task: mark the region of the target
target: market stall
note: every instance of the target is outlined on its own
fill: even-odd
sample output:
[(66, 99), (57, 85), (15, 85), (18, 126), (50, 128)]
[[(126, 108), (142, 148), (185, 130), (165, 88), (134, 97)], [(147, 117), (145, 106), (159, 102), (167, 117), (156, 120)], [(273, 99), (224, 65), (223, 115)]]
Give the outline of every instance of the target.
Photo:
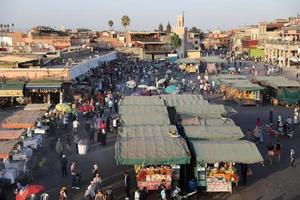
[(145, 106), (164, 106), (165, 104), (163, 100), (158, 97), (160, 96), (126, 96), (125, 98), (120, 100), (119, 103), (120, 106), (124, 105)]
[(127, 105), (125, 106), (120, 106), (119, 110), (119, 114), (123, 115), (124, 114), (137, 114), (153, 112), (157, 112), (161, 113), (168, 114), (168, 112), (166, 106), (142, 106), (138, 105), (138, 106), (131, 105)]
[(165, 100), (165, 101), (167, 107), (171, 107), (183, 105), (196, 105), (194, 106), (201, 105), (208, 105), (208, 103), (206, 100), (205, 101), (201, 95), (161, 95), (160, 97)]
[(170, 123), (169, 117), (168, 114), (164, 113), (154, 112), (148, 112), (150, 113), (130, 114), (121, 115), (120, 117), (123, 122), (125, 126), (138, 125), (169, 125)]
[(196, 163), (194, 170), (197, 180), (197, 186), (206, 188), (206, 192), (232, 192), (232, 184), (237, 185), (239, 181), (239, 176), (238, 176), (236, 167), (237, 163), (244, 164), (251, 164), (263, 162), (263, 159), (255, 144), (251, 142), (247, 141), (237, 140), (229, 141), (231, 140), (223, 141), (208, 141), (192, 140), (191, 142), (195, 153), (195, 157)]
[(179, 67), (182, 72), (193, 73), (199, 72), (198, 71), (200, 65), (200, 61), (196, 59), (183, 58), (185, 59), (181, 59), (177, 60), (177, 63)]
[(51, 105), (52, 104), (48, 104), (46, 103), (44, 104), (29, 104), (25, 106), (24, 110), (27, 111), (35, 111), (37, 110), (48, 111)]
[(36, 121), (44, 115), (45, 111), (39, 111), (41, 110), (33, 111), (28, 111), (23, 110), (15, 112), (12, 116), (11, 116), (4, 119), (2, 125), (3, 128), (7, 128), (24, 129), (33, 128), (35, 124)]
[(225, 94), (225, 99), (234, 101), (241, 105), (258, 105), (262, 103), (262, 99), (261, 92), (264, 88), (256, 84), (252, 84), (250, 81), (246, 80), (222, 80), (221, 86), (221, 90), (223, 90)]
[(240, 127), (234, 126), (185, 126), (184, 128), (186, 137), (190, 139), (191, 140), (238, 140), (244, 137), (244, 135)]
[(115, 159), (119, 165), (135, 165), (136, 175), (138, 186), (142, 190), (144, 186), (149, 190), (157, 190), (162, 180), (165, 180), (167, 188), (170, 189), (172, 181), (179, 181), (179, 169), (181, 164), (188, 164), (190, 161), (190, 155), (186, 143), (183, 138), (171, 137), (163, 137), (159, 136), (157, 137), (142, 137), (120, 138), (117, 141), (115, 145)]
[(122, 129), (122, 131), (118, 132), (118, 135), (123, 138), (142, 137), (149, 137), (151, 138), (160, 136), (164, 137), (168, 137), (168, 136), (172, 137), (172, 136), (176, 137), (178, 135), (177, 132), (176, 126), (168, 125), (140, 125), (138, 126), (124, 126)]
[(9, 158), (9, 157), (12, 153), (13, 150), (19, 142), (20, 141), (0, 141), (0, 159), (5, 159)]
[(289, 80), (285, 77), (279, 76), (256, 76), (252, 78), (253, 82), (258, 84), (266, 88), (265, 92), (263, 93), (263, 97), (264, 101), (272, 103), (274, 105), (292, 105), (299, 104), (300, 102), (300, 83), (297, 83), (299, 82), (293, 80)]
[(24, 86), (24, 82), (14, 81), (8, 81), (4, 82), (0, 82), (0, 106), (3, 106), (12, 105), (16, 103), (24, 103), (19, 99), (23, 99), (24, 94), (23, 93)]
[(15, 141), (19, 140), (24, 133), (26, 131), (23, 129), (19, 130), (0, 130), (0, 141)]

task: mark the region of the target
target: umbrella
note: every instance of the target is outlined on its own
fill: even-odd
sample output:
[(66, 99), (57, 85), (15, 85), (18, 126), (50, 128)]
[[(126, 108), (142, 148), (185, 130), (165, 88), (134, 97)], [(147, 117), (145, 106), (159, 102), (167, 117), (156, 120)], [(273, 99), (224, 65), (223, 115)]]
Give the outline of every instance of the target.
[(144, 84), (140, 84), (142, 85), (138, 85), (138, 88), (144, 88), (142, 89), (148, 88), (148, 86)]
[(71, 108), (68, 104), (62, 103), (58, 104), (55, 106), (55, 108), (58, 112), (62, 112), (67, 113), (71, 112)]
[(172, 73), (172, 69), (171, 71), (170, 69), (166, 71), (167, 74), (171, 74)]
[(161, 84), (163, 83), (167, 80), (165, 79), (161, 79), (156, 83)]
[(18, 192), (16, 196), (16, 200), (25, 200), (32, 194), (36, 194), (40, 193), (44, 191), (44, 187), (41, 185), (28, 185), (23, 188), (23, 189)]
[(156, 90), (158, 89), (154, 86), (150, 86), (146, 89), (149, 90)]
[(169, 85), (169, 86), (165, 88), (165, 92), (168, 94), (172, 94), (172, 93), (176, 92), (177, 88), (177, 86), (175, 85)]
[(126, 84), (126, 85), (128, 88), (132, 88), (136, 87), (136, 82), (132, 80), (130, 82), (129, 80)]

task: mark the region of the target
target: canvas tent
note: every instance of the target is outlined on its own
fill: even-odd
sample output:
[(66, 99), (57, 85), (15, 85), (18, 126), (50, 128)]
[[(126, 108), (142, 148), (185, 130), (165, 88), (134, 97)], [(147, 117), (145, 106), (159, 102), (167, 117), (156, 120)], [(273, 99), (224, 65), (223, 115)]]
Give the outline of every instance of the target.
[(19, 141), (0, 141), (0, 159), (4, 159), (8, 158), (10, 154), (18, 142)]
[(200, 105), (204, 104), (208, 105), (208, 102), (205, 100), (202, 99), (204, 98), (200, 95), (164, 95), (160, 97), (165, 100), (166, 104), (166, 106), (171, 107), (176, 106), (174, 107), (181, 105)]
[(138, 125), (169, 125), (170, 123), (170, 122), (168, 114), (161, 113), (155, 112), (151, 112), (147, 113), (144, 113), (139, 115), (135, 114), (125, 115), (121, 115), (121, 118), (124, 123), (125, 126)]
[(177, 131), (176, 126), (168, 125), (160, 125), (156, 126), (150, 125), (143, 125), (139, 126), (124, 126), (118, 133), (119, 136), (124, 138), (139, 137), (157, 137), (159, 136), (164, 137), (168, 137), (169, 132), (172, 131)]
[(239, 140), (235, 141), (204, 141), (194, 140), (191, 141), (196, 154), (196, 160), (199, 162), (207, 163), (226, 162), (230, 162), (248, 164), (263, 162), (263, 159), (255, 144), (251, 142)]
[(119, 138), (115, 145), (115, 159), (119, 165), (157, 165), (180, 164), (186, 164), (190, 163), (190, 154), (184, 138), (158, 137), (146, 137), (148, 138), (140, 137), (135, 138)]
[(167, 108), (164, 106), (142, 106), (138, 105), (138, 106), (131, 105), (125, 106), (120, 106), (119, 110), (119, 114), (142, 114), (152, 112), (157, 112), (161, 113), (168, 114)]
[(5, 129), (7, 130), (0, 130), (0, 141), (11, 140), (18, 140), (22, 135), (25, 131), (24, 129), (18, 130), (9, 130)]
[(122, 106), (128, 105), (141, 106), (150, 106), (148, 105), (155, 106), (165, 106), (164, 101), (157, 96), (126, 96), (125, 98), (120, 100), (119, 105)]
[(228, 107), (225, 108), (223, 105), (210, 105), (212, 104), (207, 105), (203, 104), (205, 105), (192, 106), (194, 105), (184, 105), (176, 106), (176, 111), (183, 117), (192, 117), (211, 118), (219, 118), (223, 115), (225, 115), (230, 114), (227, 112), (233, 112), (232, 108)]
[(186, 136), (191, 140), (238, 140), (245, 136), (240, 128), (241, 127), (234, 126), (185, 126), (184, 128)]
[(22, 110), (16, 112), (11, 116), (4, 119), (2, 125), (3, 128), (11, 128), (22, 129), (33, 128), (34, 124), (40, 117), (44, 115), (45, 111), (28, 111)]

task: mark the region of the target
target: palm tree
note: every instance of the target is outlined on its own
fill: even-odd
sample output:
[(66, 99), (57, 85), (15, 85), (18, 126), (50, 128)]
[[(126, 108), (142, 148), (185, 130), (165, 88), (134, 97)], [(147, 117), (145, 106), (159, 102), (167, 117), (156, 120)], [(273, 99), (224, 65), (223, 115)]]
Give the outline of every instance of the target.
[(9, 29), (10, 25), (8, 23), (7, 25), (7, 32), (9, 32)]
[(130, 24), (130, 18), (126, 15), (124, 15), (121, 19), (121, 23), (125, 30), (126, 33), (127, 29), (127, 28)]
[(110, 29), (112, 29), (114, 22), (111, 20), (108, 21), (108, 27), (109, 25)]
[(12, 31), (14, 31), (14, 23), (11, 23)]
[(3, 24), (0, 24), (0, 30), (2, 30), (3, 26)]

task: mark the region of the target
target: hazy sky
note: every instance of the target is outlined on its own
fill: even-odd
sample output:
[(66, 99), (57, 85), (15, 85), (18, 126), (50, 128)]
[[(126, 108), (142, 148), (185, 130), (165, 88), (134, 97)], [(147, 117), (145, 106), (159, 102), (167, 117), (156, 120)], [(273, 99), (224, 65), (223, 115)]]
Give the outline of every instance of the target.
[(165, 25), (169, 20), (172, 26), (175, 24), (176, 16), (183, 11), (185, 12), (185, 21), (187, 27), (196, 26), (205, 31), (208, 29), (228, 29), (241, 26), (255, 24), (261, 21), (269, 21), (273, 19), (294, 16), (300, 11), (300, 0), (205, 0), (110, 0), (14, 0), (0, 0), (0, 24), (14, 23), (16, 28), (23, 30), (36, 25), (47, 25), (59, 28), (63, 25), (67, 28), (89, 28), (97, 30), (108, 29), (107, 23), (109, 19), (113, 20), (115, 29), (121, 29), (120, 18), (125, 14), (131, 18), (130, 30), (152, 30), (158, 27), (160, 21)]

